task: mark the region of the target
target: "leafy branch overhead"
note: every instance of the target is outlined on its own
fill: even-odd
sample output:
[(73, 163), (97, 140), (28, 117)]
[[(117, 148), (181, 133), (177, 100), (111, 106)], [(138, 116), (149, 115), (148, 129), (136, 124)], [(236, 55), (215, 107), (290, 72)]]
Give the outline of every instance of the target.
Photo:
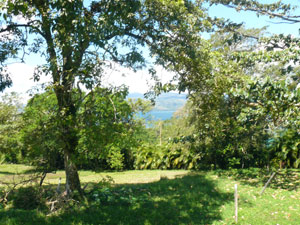
[(289, 4), (285, 4), (280, 0), (273, 3), (260, 3), (259, 1), (255, 0), (206, 0), (211, 4), (209, 5), (217, 4), (221, 4), (231, 8), (237, 9), (235, 10), (240, 11), (249, 11), (256, 12), (258, 16), (261, 15), (265, 15), (271, 18), (276, 18), (280, 19), (284, 22), (291, 23), (299, 23), (300, 21), (300, 15), (295, 15), (293, 11), (297, 8), (297, 6)]

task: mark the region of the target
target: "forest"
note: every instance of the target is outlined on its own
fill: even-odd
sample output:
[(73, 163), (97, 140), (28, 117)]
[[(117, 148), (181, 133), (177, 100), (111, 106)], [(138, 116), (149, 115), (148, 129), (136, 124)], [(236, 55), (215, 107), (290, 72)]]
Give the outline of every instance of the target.
[[(98, 171), (122, 172), (147, 170), (200, 172), (213, 171), (251, 171), (264, 171), (264, 176), (271, 171), (298, 171), (300, 164), (300, 69), (300, 38), (289, 35), (268, 33), (266, 28), (248, 28), (242, 23), (236, 23), (221, 17), (211, 17), (208, 11), (212, 5), (223, 5), (239, 11), (249, 11), (279, 23), (300, 24), (300, 19), (295, 6), (280, 1), (264, 4), (260, 1), (210, 0), (134, 0), (130, 1), (120, 0), (98, 1), (64, 0), (1, 0), (0, 8), (0, 92), (13, 85), (7, 67), (14, 62), (26, 62), (28, 56), (36, 54), (47, 62), (36, 67), (33, 78), (37, 82), (43, 76), (51, 77), (51, 82), (37, 90), (33, 90), (30, 98), (25, 104), (16, 92), (2, 94), (0, 105), (0, 164), (7, 165), (19, 164), (33, 168), (42, 187), (46, 175), (65, 171), (65, 193), (67, 198), (82, 202), (88, 195), (81, 179), (80, 171)], [(108, 87), (102, 86), (102, 76), (113, 63), (132, 69), (138, 75), (141, 70), (148, 70), (155, 82), (151, 90), (145, 94), (145, 99), (128, 98), (129, 92), (126, 86)], [(186, 104), (177, 110), (169, 120), (148, 121), (143, 116), (155, 107), (155, 100), (159, 95), (171, 91), (188, 94)], [(162, 83), (157, 75), (157, 65), (172, 73), (175, 77), (167, 83)], [(4, 188), (0, 200), (0, 210), (8, 205), (10, 192)], [(155, 221), (134, 221), (138, 224), (156, 224)], [(183, 220), (182, 224), (199, 224), (192, 220)], [(109, 193), (115, 198), (119, 192), (112, 189)], [(218, 219), (204, 220), (204, 224), (209, 224)], [(167, 220), (158, 224), (178, 224)], [(110, 182), (105, 179), (101, 184)], [(18, 185), (14, 185), (11, 194)], [(12, 194), (14, 201), (18, 198)], [(163, 108), (167, 103), (158, 107)]]

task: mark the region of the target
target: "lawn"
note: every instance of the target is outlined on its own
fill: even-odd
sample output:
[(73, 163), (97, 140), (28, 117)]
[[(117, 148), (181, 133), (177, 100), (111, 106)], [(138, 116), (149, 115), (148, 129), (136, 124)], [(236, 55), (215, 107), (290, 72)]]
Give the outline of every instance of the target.
[[(234, 224), (234, 185), (238, 183), (239, 199), (239, 224), (299, 224), (300, 212), (299, 170), (280, 171), (262, 196), (258, 195), (269, 176), (268, 172), (263, 172), (258, 169), (249, 169), (247, 170), (213, 171), (204, 171), (196, 172), (180, 170), (174, 171), (166, 171), (152, 170), (96, 173), (89, 171), (80, 171), (80, 175), (83, 185), (90, 183), (86, 191), (90, 192), (86, 201), (72, 208), (48, 215), (42, 210), (24, 210), (8, 207), (0, 209), (0, 224), (72, 224), (76, 225), (97, 224), (205, 224)], [(29, 176), (32, 168), (19, 165), (0, 165), (0, 179), (8, 181), (17, 180), (16, 175)], [(46, 177), (44, 187), (51, 186), (56, 187), (60, 176), (64, 177), (64, 173), (60, 171), (55, 174), (50, 174)], [(109, 185), (105, 182), (99, 181), (106, 180), (114, 180), (113, 184)]]

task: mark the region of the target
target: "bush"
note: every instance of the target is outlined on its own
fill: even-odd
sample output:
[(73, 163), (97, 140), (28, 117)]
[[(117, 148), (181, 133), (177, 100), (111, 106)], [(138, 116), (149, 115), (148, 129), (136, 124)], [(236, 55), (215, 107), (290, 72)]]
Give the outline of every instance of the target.
[(134, 162), (135, 169), (200, 169), (201, 164), (200, 163), (201, 159), (201, 155), (192, 148), (187, 144), (179, 143), (173, 144), (175, 143), (166, 143), (168, 144), (159, 145), (143, 144), (135, 153), (135, 164)]
[(45, 202), (42, 197), (42, 193), (36, 188), (31, 186), (29, 187), (19, 188), (14, 194), (12, 197), (12, 199), (13, 207), (17, 209), (31, 210), (43, 207), (45, 206)]

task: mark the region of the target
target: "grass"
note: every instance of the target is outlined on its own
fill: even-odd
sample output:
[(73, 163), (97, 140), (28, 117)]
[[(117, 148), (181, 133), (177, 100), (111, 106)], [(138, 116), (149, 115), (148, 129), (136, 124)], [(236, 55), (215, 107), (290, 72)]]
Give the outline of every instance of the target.
[[(81, 171), (80, 176), (83, 184), (88, 183), (96, 184), (106, 176), (111, 176), (116, 183), (110, 188), (99, 186), (91, 192), (88, 202), (68, 210), (62, 211), (58, 214), (47, 216), (41, 211), (35, 210), (19, 210), (12, 208), (0, 209), (0, 224), (72, 224), (76, 225), (99, 224), (196, 224), (234, 224), (234, 204), (233, 200), (234, 184), (238, 184), (239, 198), (239, 224), (299, 224), (300, 210), (299, 170), (280, 171), (261, 197), (259, 194), (264, 184), (270, 175), (257, 169), (244, 170), (194, 172), (181, 170), (175, 171), (162, 171), (156, 170), (97, 173), (89, 171)], [(0, 177), (9, 180), (18, 173), (26, 174), (33, 168), (0, 165)], [(46, 179), (46, 185), (58, 183), (58, 178), (65, 175), (60, 171), (50, 175)]]
[[(134, 171), (114, 172), (100, 172), (86, 171), (82, 170), (84, 171), (79, 171), (79, 175), (82, 183), (97, 183), (107, 176), (113, 179), (115, 184), (145, 183), (154, 182), (159, 180), (164, 177), (170, 179), (183, 175), (189, 174), (189, 171), (179, 170), (138, 170)], [(0, 177), (1, 181), (10, 182), (17, 181), (23, 178), (29, 177), (34, 170), (34, 168), (29, 166), (12, 164), (0, 164)], [(58, 171), (55, 173), (49, 173), (46, 177), (44, 183), (47, 184), (58, 184), (60, 178), (62, 178), (62, 183), (65, 183), (65, 171)]]
[(2, 177), (10, 174), (11, 175), (27, 173), (25, 172), (33, 169), (33, 167), (24, 165), (16, 164), (0, 164), (0, 177)]

